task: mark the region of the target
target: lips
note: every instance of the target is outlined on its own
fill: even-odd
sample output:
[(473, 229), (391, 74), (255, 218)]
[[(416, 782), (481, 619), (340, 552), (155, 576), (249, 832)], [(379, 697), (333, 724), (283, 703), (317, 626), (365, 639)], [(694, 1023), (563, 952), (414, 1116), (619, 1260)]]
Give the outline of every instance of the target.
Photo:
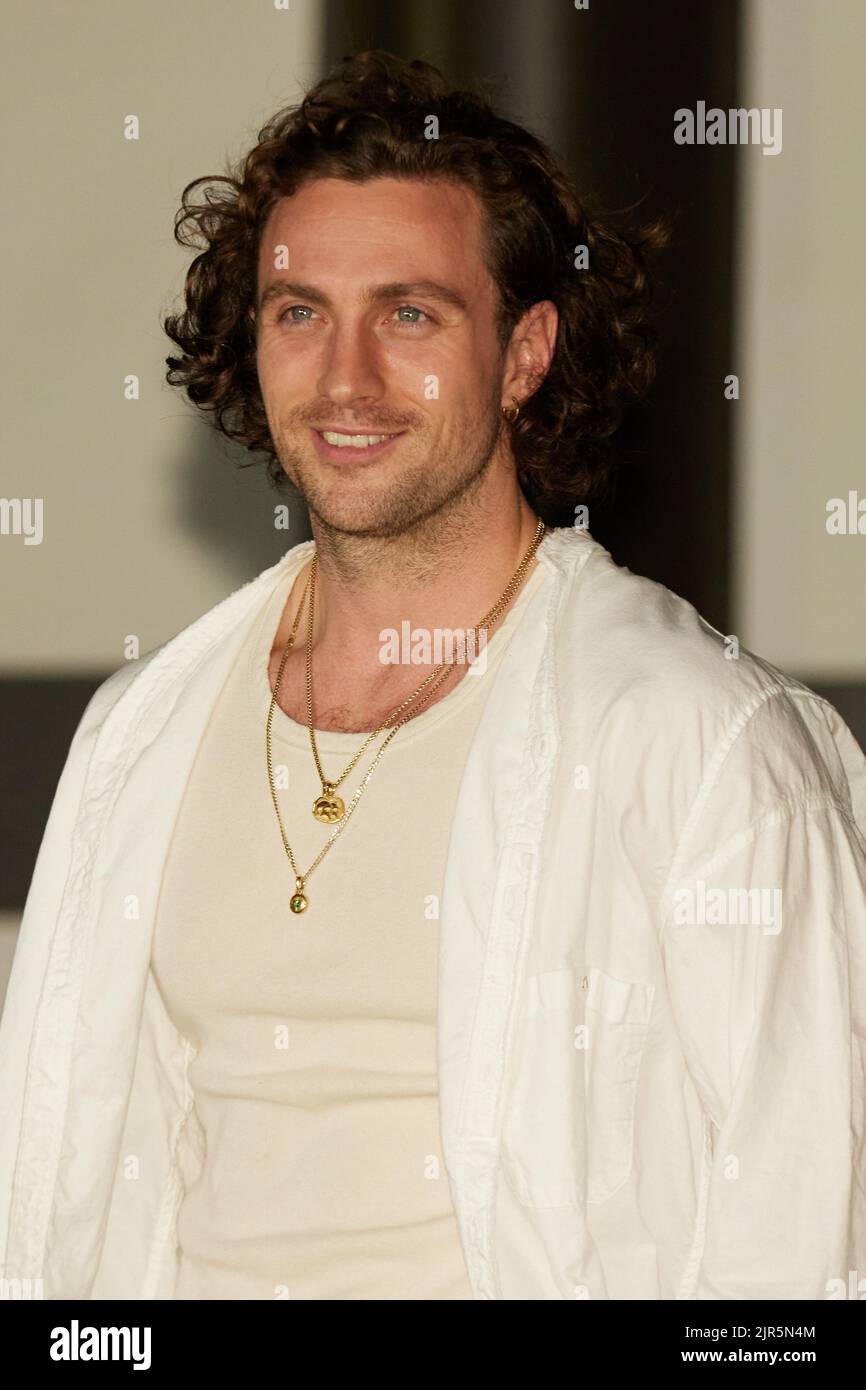
[(368, 447), (380, 443), (397, 432), (350, 431), (340, 431), (325, 429), (318, 430), (327, 442), (338, 447)]
[(356, 445), (352, 444), (342, 445), (331, 443), (324, 438), (324, 434), (339, 434), (345, 437), (366, 439), (383, 435), (385, 431), (370, 429), (335, 430), (330, 428), (326, 430), (313, 428), (311, 432), (316, 449), (320, 457), (330, 462), (342, 463), (363, 462), (379, 456), (395, 444), (405, 431), (390, 433), (377, 443)]

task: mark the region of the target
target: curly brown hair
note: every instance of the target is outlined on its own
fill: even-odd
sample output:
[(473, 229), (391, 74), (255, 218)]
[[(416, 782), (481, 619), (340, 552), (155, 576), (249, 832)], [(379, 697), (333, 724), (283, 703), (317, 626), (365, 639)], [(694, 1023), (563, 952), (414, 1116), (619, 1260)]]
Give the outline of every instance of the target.
[[(551, 299), (559, 313), (558, 333), (550, 368), (509, 429), (519, 482), (531, 506), (550, 525), (581, 501), (603, 492), (613, 462), (611, 441), (629, 403), (645, 399), (655, 374), (657, 332), (646, 320), (653, 289), (648, 258), (671, 241), (667, 213), (628, 235), (589, 215), (553, 152), (529, 131), (497, 115), (487, 97), (451, 87), (438, 69), (419, 59), (408, 61), (378, 49), (348, 57), (310, 90), (299, 105), (282, 109), (268, 121), (240, 168), (194, 180), (184, 190), (173, 233), (180, 244), (201, 249), (185, 276), (184, 312), (164, 319), (164, 329), (184, 355), (167, 357), (167, 382), (184, 388), (194, 405), (212, 413), (222, 435), (268, 457), (268, 477), (278, 486), (286, 481), (269, 429), (256, 368), (255, 308), (259, 239), (274, 204), (317, 176), (362, 181), (380, 176), (448, 180), (466, 185), (477, 194), (485, 212), (485, 262), (498, 290), (496, 331), (503, 350), (520, 318), (536, 302)], [(587, 247), (587, 268), (575, 269), (575, 250)], [(424, 138), (430, 116), (438, 117), (438, 138)], [(190, 196), (203, 185), (210, 185), (196, 201)]]

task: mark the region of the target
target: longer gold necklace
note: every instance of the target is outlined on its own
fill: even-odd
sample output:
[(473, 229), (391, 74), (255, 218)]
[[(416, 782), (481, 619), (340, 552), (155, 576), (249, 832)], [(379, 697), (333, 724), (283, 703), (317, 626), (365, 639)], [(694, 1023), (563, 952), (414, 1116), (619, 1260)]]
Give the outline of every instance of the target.
[[(305, 889), (306, 882), (348, 822), (388, 744), (400, 728), (431, 699), (436, 690), (452, 674), (460, 659), (440, 664), (428, 675), (415, 692), (398, 706), (377, 729), (371, 732), (357, 753), (336, 781), (329, 781), (323, 772), (315, 738), (312, 693), (312, 639), (314, 619), (314, 596), (317, 574), (317, 553), (314, 554), (309, 575), (279, 667), (272, 695), (266, 727), (266, 749), (269, 786), (283, 845), (295, 876), (295, 891), (290, 900), (290, 910), (297, 915), (304, 912), (310, 904)], [(323, 790), (313, 803), (312, 814), (321, 823), (334, 824), (334, 829), (319, 854), (304, 875), (299, 871), (287, 838), (278, 804), (272, 766), (272, 719), (287, 658), (292, 649), (304, 604), (309, 595), (309, 605), (306, 648), (306, 679), (308, 730), (314, 759)], [(503, 593), (491, 609), (470, 632), (474, 638), (493, 621), (512, 599), (545, 532), (545, 523), (539, 519), (532, 542)], [(370, 743), (385, 729), (391, 728), (347, 807), (336, 791), (357, 763)], [(403, 711), (407, 711), (392, 728), (391, 721)], [(417, 708), (409, 709), (417, 700)]]

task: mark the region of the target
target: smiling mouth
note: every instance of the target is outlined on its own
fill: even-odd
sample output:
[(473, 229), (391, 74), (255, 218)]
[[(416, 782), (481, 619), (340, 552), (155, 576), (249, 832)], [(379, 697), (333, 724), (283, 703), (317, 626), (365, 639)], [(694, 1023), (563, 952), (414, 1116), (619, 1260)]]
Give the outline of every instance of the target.
[(317, 453), (323, 461), (333, 464), (359, 464), (378, 458), (405, 434), (405, 430), (392, 433), (359, 431), (351, 433), (326, 429), (312, 428), (311, 432)]
[(329, 430), (315, 430), (329, 445), (340, 448), (344, 447), (359, 448), (370, 447), (396, 437), (397, 432), (387, 433), (368, 433), (364, 432), (346, 433)]

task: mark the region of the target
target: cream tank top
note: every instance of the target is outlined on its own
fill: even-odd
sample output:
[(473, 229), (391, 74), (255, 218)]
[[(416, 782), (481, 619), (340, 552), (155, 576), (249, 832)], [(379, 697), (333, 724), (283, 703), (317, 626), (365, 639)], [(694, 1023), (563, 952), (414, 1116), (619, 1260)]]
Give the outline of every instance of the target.
[[(288, 909), (295, 881), (279, 835), (267, 778), (264, 733), (271, 695), (267, 672), (269, 652), (293, 579), (282, 578), (255, 621), (222, 689), (195, 758), (175, 826), (160, 890), (151, 966), (169, 1017), (196, 1049), (188, 1070), (195, 1106), (180, 1143), (179, 1162), (185, 1191), (178, 1216), (178, 1299), (472, 1299), (440, 1144), (436, 1049), (439, 898), (457, 793), (469, 746), (503, 650), (520, 621), (541, 621), (542, 607), (532, 601), (549, 576), (537, 562), (486, 649), (485, 670), (466, 673), (444, 698), (402, 727), (390, 743), (345, 828), (306, 883), (310, 907), (298, 916)], [(331, 832), (310, 814), (320, 788), (306, 729), (275, 706), (272, 748), (281, 814), (297, 864), (305, 873)], [(316, 731), (325, 775), (337, 778), (367, 735)], [(374, 740), (340, 790), (347, 803), (381, 744), (384, 732)]]

